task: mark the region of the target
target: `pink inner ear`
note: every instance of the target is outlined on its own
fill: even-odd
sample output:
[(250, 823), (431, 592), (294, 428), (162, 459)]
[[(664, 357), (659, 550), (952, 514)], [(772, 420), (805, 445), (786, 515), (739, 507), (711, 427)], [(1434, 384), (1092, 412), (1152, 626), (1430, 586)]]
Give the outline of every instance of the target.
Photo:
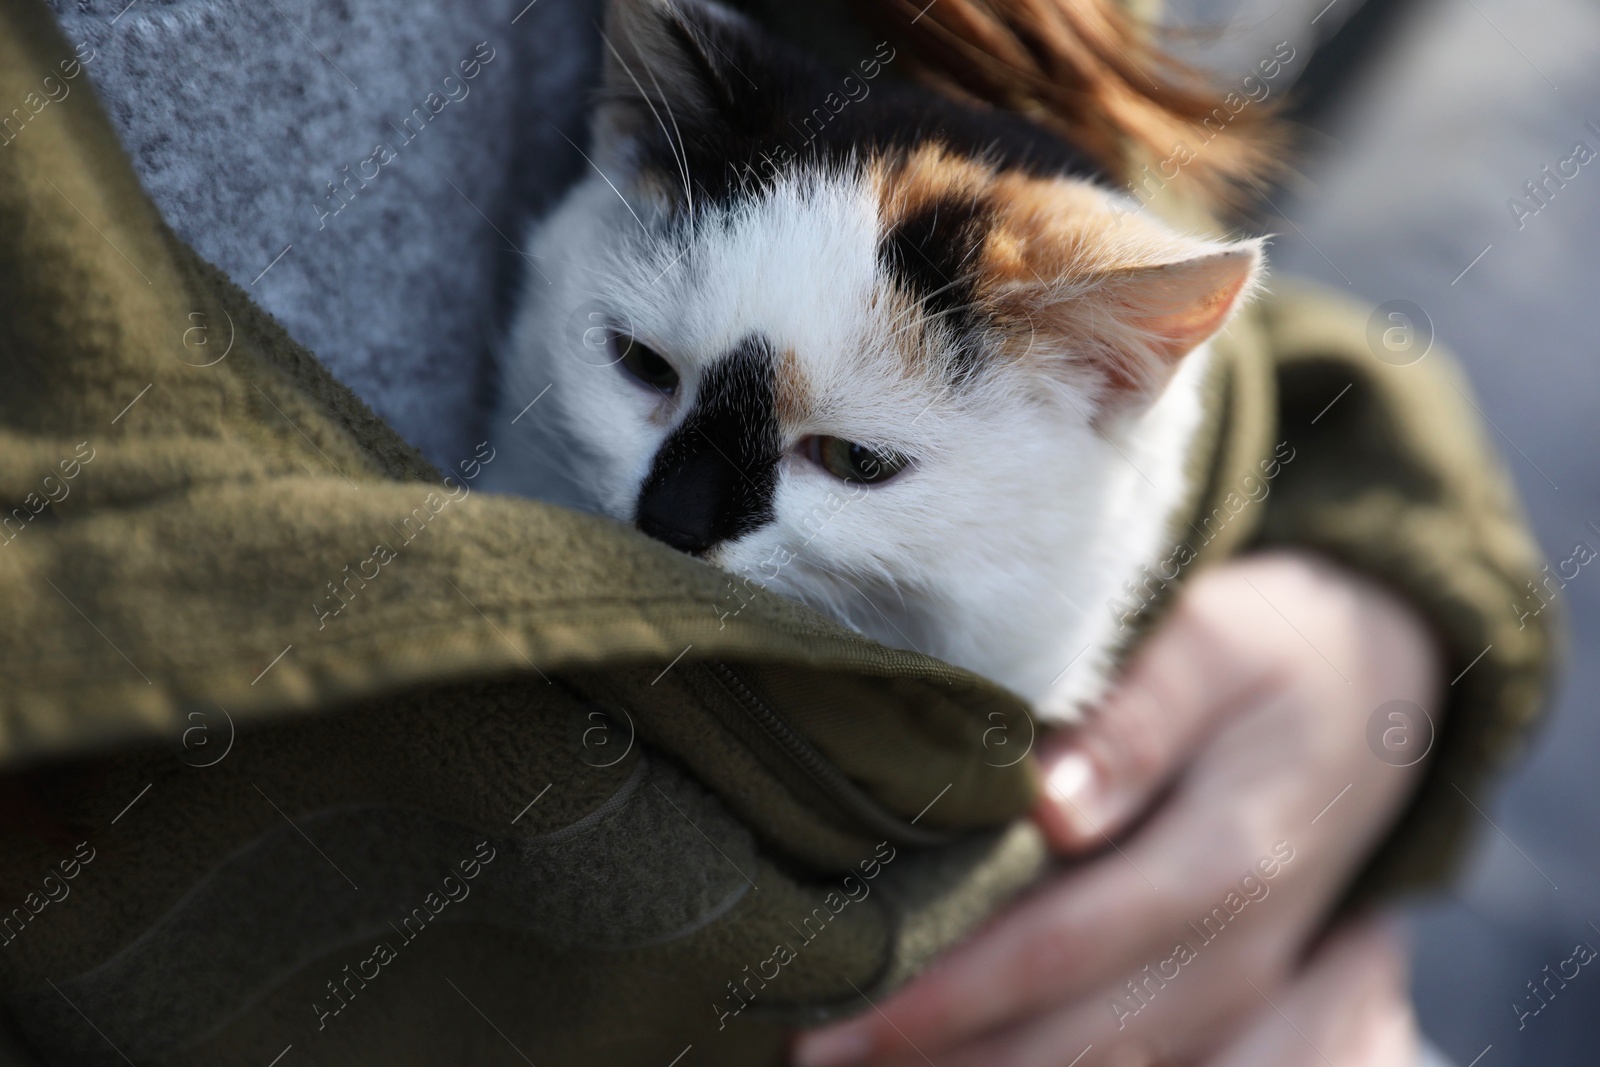
[(1253, 245), (1180, 262), (1129, 270), (1114, 282), (1110, 292), (1117, 317), (1147, 340), (1154, 356), (1171, 365), (1215, 334), (1229, 317), (1253, 279), (1261, 256)]

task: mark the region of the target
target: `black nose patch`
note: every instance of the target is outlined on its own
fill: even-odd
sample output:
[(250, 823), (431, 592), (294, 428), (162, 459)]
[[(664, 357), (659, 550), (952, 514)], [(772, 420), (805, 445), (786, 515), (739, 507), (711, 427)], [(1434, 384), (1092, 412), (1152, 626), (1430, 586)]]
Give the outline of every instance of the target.
[(742, 536), (772, 521), (780, 438), (776, 419), (774, 388), (775, 356), (768, 342), (754, 335), (741, 342), (704, 374), (690, 415), (663, 443), (641, 488), (636, 507), (636, 526), (643, 532), (679, 550), (699, 555), (721, 542)]

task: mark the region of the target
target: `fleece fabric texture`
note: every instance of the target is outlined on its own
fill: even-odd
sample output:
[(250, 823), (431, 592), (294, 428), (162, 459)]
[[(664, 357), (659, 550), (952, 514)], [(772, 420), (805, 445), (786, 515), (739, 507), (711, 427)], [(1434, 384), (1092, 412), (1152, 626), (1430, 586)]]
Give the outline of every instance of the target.
[(476, 449), (443, 476), (380, 421), (237, 287), (175, 237), (144, 195), (87, 83), (82, 61), (37, 0), (0, 2), (0, 99), (17, 100), (28, 116), (0, 150), (0, 527), (0, 675), (0, 883), (16, 894), (0, 915), (0, 1003), (20, 1062), (266, 1063), (290, 1046), (305, 1063), (436, 1062), (663, 1063), (695, 1043), (708, 1063), (776, 1062), (788, 1024), (847, 1009), (900, 980), (1038, 874), (1046, 860), (1036, 834), (1014, 822), (1034, 797), (1027, 711), (999, 687), (929, 659), (876, 646), (783, 599), (759, 596), (730, 614), (725, 576), (612, 523), (471, 489), (494, 452)]
[(68, 41), (84, 45), (88, 72), (146, 189), (179, 236), (222, 270), (429, 460), (446, 468), (470, 456), (492, 401), (495, 325), (522, 272), (539, 266), (519, 255), (524, 215), (541, 211), (586, 166), (579, 152), (598, 69), (600, 0), (456, 0), (442, 5), (395, 0), (279, 0), (268, 4), (223, 0), (49, 0)]
[[(472, 447), (442, 473), (396, 435), (238, 286), (172, 233), (147, 197), (87, 83), (93, 68), (39, 0), (0, 0), (0, 106), (0, 220), (0, 711), (0, 1063), (386, 1063), (668, 1064), (692, 1044), (696, 1063), (780, 1063), (786, 1026), (851, 1010), (892, 988), (1046, 869), (1039, 837), (1018, 818), (1035, 796), (1026, 709), (995, 685), (925, 657), (875, 646), (797, 605), (760, 594), (730, 615), (726, 577), (622, 527), (540, 504), (472, 490), (494, 451)], [(1203, 550), (1208, 562), (1265, 539), (1318, 544), (1406, 589), (1464, 665), (1493, 639), (1458, 687), (1423, 795), (1371, 885), (1444, 870), (1458, 837), (1437, 796), (1474, 786), (1533, 711), (1549, 651), (1546, 629), (1501, 634), (1503, 605), (1533, 572), (1533, 551), (1470, 417), (1437, 401), (1450, 372), (1432, 356), (1408, 380), (1371, 370), (1346, 307), (1283, 296), (1235, 330), (1217, 364), (1192, 516), (1204, 523), (1284, 435), (1329, 431), (1299, 410), (1350, 375), (1343, 432), (1320, 452), (1360, 457), (1336, 472), (1295, 461), (1262, 508), (1248, 508)]]

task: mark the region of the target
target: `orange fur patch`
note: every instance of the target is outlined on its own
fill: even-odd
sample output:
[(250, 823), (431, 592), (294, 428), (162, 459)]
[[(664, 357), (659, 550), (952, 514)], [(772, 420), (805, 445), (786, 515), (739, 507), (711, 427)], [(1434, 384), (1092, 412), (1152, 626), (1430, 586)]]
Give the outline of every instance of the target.
[[(999, 171), (932, 143), (902, 157), (881, 160), (869, 171), (879, 202), (881, 232), (888, 234), (900, 223), (945, 202), (976, 201), (985, 205), (989, 222), (978, 253), (961, 269), (983, 313), (1010, 337), (1000, 348), (1001, 356), (1019, 359), (1057, 347), (1043, 342), (1052, 337), (1084, 338), (1097, 353), (1112, 389), (1136, 389), (1150, 369), (1136, 366), (1131, 354), (1102, 344), (1119, 333), (1115, 323), (1126, 309), (1115, 296), (1095, 291), (1130, 272), (1194, 256), (1195, 244), (1139, 213), (1122, 211), (1111, 195), (1086, 181)], [(912, 328), (897, 342), (909, 369), (927, 370), (926, 333)], [(903, 314), (916, 314), (910, 301)]]
[(786, 348), (780, 353), (777, 361), (774, 386), (775, 410), (781, 426), (796, 427), (803, 424), (812, 414), (809, 387), (799, 356), (793, 348)]
[(981, 198), (994, 180), (993, 170), (971, 160), (950, 153), (938, 144), (927, 144), (904, 156), (890, 160), (881, 159), (868, 171), (878, 194), (882, 227), (886, 231), (938, 202), (960, 198)]

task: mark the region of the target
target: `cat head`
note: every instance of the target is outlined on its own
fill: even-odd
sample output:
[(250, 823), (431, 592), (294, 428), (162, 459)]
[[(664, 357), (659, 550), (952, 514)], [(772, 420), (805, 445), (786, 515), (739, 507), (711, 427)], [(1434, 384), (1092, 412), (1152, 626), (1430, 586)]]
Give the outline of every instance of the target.
[(536, 232), (526, 308), (514, 332), (509, 404), (551, 386), (526, 429), (547, 466), (542, 494), (605, 513), (762, 586), (809, 601), (890, 644), (915, 647), (983, 669), (980, 657), (952, 647), (936, 618), (1054, 581), (1065, 559), (1089, 559), (1110, 515), (1106, 499), (1129, 474), (1128, 443), (1185, 362), (1253, 291), (1262, 268), (1258, 243), (1205, 241), (1170, 230), (1109, 189), (1087, 158), (1019, 117), (964, 106), (890, 80), (895, 54), (886, 44), (847, 73), (829, 71), (773, 43), (743, 18), (696, 0), (614, 0), (604, 34), (607, 70), (584, 182)]

